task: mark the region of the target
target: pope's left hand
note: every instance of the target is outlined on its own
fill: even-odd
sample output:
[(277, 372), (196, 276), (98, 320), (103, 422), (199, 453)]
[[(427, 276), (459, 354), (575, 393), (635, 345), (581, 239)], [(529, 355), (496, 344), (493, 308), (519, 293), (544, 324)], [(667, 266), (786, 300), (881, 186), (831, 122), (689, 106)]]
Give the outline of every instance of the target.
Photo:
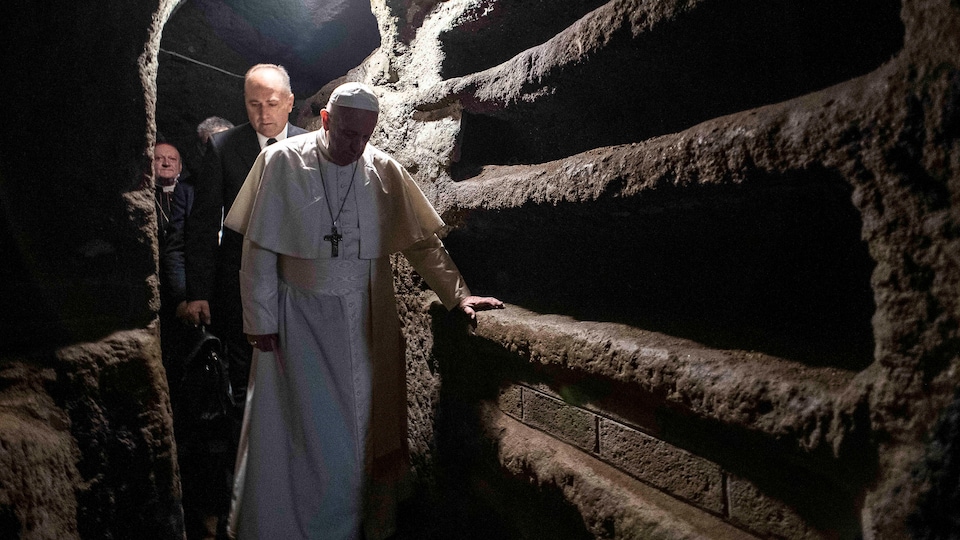
[(460, 301), (458, 306), (468, 317), (472, 324), (476, 324), (476, 312), (497, 309), (504, 309), (503, 302), (493, 297), (468, 296)]

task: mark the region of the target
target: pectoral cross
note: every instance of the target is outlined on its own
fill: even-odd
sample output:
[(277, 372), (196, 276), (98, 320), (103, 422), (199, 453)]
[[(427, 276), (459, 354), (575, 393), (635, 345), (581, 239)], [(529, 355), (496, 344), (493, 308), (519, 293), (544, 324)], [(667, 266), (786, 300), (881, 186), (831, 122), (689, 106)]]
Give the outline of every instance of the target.
[(340, 241), (343, 237), (338, 231), (337, 227), (333, 225), (330, 235), (324, 235), (323, 240), (331, 242), (331, 257), (338, 257), (338, 249)]

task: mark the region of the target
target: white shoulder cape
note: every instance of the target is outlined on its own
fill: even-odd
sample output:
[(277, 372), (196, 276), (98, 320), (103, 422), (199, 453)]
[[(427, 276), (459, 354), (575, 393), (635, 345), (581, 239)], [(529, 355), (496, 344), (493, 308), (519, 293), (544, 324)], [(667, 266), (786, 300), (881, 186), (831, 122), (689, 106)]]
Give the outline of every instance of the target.
[[(327, 211), (318, 163), (318, 147), (322, 130), (288, 138), (284, 143), (265, 148), (257, 158), (224, 222), (225, 226), (240, 233), (260, 246), (280, 254), (310, 259), (319, 257), (319, 250), (326, 245), (321, 238), (330, 232), (321, 228), (321, 216)], [(437, 232), (444, 224), (409, 173), (393, 158), (368, 144), (359, 162), (356, 182), (360, 228), (360, 257), (366, 259), (379, 258), (405, 249)]]

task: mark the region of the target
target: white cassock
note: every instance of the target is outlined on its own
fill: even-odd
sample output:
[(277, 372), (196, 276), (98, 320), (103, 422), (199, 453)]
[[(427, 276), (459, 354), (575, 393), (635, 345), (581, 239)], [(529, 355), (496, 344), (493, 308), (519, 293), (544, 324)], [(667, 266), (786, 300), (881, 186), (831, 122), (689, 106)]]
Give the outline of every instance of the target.
[[(357, 539), (362, 525), (368, 540), (383, 538), (393, 533), (396, 491), (408, 464), (404, 358), (389, 254), (402, 251), (450, 310), (470, 293), (436, 233), (444, 224), (408, 173), (393, 159), (369, 144), (359, 162), (341, 167), (328, 161), (324, 129), (268, 146), (257, 159), (224, 223), (245, 236), (241, 280), (245, 333), (255, 335), (280, 334), (280, 355), (256, 351), (252, 366), (231, 511), (231, 529), (241, 539)], [(335, 217), (340, 240), (333, 258), (332, 232)]]

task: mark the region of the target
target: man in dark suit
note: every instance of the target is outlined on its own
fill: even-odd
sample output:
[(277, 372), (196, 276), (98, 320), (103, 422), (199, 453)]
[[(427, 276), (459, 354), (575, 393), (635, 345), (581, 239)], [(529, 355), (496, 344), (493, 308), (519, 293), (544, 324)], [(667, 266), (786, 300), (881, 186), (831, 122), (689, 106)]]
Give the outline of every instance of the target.
[(295, 102), (288, 73), (281, 65), (257, 64), (246, 73), (244, 85), (244, 100), (249, 122), (213, 135), (208, 144), (195, 185), (194, 207), (186, 223), (186, 273), (187, 303), (183, 315), (187, 323), (208, 325), (221, 340), (229, 368), (229, 375), (236, 400), (236, 433), (223, 452), (223, 464), (226, 483), (223, 491), (214, 497), (218, 516), (224, 516), (229, 504), (230, 485), (245, 400), (252, 350), (243, 333), (239, 282), (242, 242), (242, 236), (228, 228), (221, 231), (222, 218), (229, 210), (252, 165), (263, 147), (290, 136), (307, 132), (287, 122)]
[(180, 152), (172, 143), (159, 142), (155, 145), (153, 166), (155, 186), (155, 199), (158, 227), (160, 295), (161, 299), (160, 318), (161, 344), (163, 362), (173, 388), (178, 372), (178, 361), (183, 352), (183, 342), (186, 338), (181, 323), (176, 316), (177, 310), (185, 308), (185, 281), (183, 232), (186, 216), (190, 214), (194, 197), (193, 184), (184, 181), (189, 175), (185, 170)]

